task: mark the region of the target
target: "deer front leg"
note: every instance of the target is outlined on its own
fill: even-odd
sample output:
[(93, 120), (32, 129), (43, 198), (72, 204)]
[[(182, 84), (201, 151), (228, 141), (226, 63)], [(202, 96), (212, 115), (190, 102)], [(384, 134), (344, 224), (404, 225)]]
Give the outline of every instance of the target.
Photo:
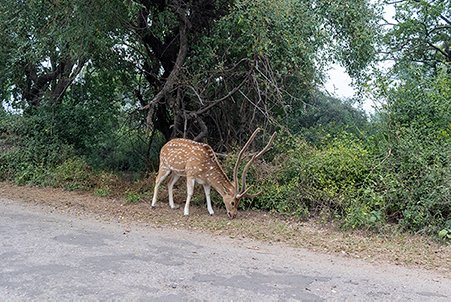
[(178, 206), (176, 207), (173, 200), (173, 187), (176, 182), (177, 182), (180, 177), (180, 175), (172, 174), (172, 176), (170, 180), (169, 181), (168, 187), (169, 203), (171, 209), (175, 209), (179, 207)]
[(187, 216), (189, 215), (189, 209), (190, 201), (192, 197), (194, 189), (195, 181), (195, 179), (193, 178), (188, 178), (187, 176), (187, 196), (186, 203), (184, 209), (184, 215)]
[(155, 181), (154, 193), (152, 201), (151, 207), (155, 207), (157, 199), (158, 191), (158, 189), (162, 181), (170, 174), (171, 170), (167, 169), (163, 168), (165, 167), (160, 166), (158, 174)]
[(207, 209), (210, 215), (214, 215), (214, 212), (212, 208), (210, 195), (211, 187), (212, 186), (208, 185), (204, 184), (203, 186), (206, 198), (207, 204)]

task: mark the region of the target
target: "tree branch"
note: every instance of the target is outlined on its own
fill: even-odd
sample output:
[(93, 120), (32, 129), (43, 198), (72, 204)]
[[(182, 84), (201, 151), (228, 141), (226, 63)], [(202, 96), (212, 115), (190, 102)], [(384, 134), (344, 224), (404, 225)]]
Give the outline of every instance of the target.
[(201, 129), (201, 131), (194, 139), (194, 141), (199, 141), (203, 138), (208, 134), (208, 130), (207, 126), (200, 116), (196, 116), (197, 121)]
[(226, 95), (212, 102), (207, 106), (195, 112), (195, 114), (199, 115), (204, 113), (219, 103), (223, 101), (231, 96), (236, 92), (244, 85), (248, 78), (250, 74), (250, 72), (248, 72), (243, 80), (239, 85), (234, 88)]
[(171, 91), (177, 79), (186, 56), (188, 47), (187, 36), (187, 30), (189, 26), (189, 22), (186, 18), (181, 16), (185, 13), (180, 13), (179, 15), (182, 21), (179, 27), (179, 45), (180, 43), (178, 54), (174, 66), (163, 87), (147, 105), (141, 109), (148, 109), (151, 105), (159, 102), (167, 93)]

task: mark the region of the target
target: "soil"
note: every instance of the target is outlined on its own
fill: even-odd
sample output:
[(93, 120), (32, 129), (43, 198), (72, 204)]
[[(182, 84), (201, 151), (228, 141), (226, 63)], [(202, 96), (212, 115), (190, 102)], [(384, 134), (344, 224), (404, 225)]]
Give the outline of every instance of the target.
[(428, 237), (395, 231), (386, 231), (382, 234), (368, 231), (344, 231), (332, 225), (321, 224), (313, 220), (304, 222), (286, 218), (271, 213), (255, 211), (241, 211), (236, 219), (228, 220), (224, 209), (215, 208), (215, 216), (209, 216), (206, 207), (198, 207), (191, 204), (189, 217), (183, 217), (183, 206), (176, 210), (169, 209), (165, 193), (160, 194), (158, 207), (154, 209), (150, 207), (148, 202), (127, 203), (126, 199), (96, 196), (91, 192), (67, 191), (60, 189), (23, 186), (19, 186), (6, 182), (0, 182), (0, 196), (10, 199), (44, 206), (51, 212), (59, 212), (80, 216), (90, 216), (100, 220), (121, 223), (127, 225), (138, 224), (156, 228), (186, 229), (195, 232), (206, 232), (219, 236), (227, 236), (234, 239), (244, 238), (268, 242), (277, 245), (307, 248), (310, 250), (326, 254), (332, 254), (361, 259), (375, 263), (386, 263), (433, 270), (451, 277), (451, 245), (437, 242)]

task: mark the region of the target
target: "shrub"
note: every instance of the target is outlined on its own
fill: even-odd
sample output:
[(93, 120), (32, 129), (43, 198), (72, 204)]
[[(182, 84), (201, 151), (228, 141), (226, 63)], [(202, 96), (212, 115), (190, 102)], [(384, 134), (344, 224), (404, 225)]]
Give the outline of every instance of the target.
[(96, 196), (103, 197), (107, 197), (111, 195), (111, 189), (109, 188), (97, 188), (94, 193)]
[(137, 203), (143, 200), (143, 195), (139, 193), (135, 192), (128, 191), (127, 193), (126, 191), (126, 195), (125, 197), (127, 202), (130, 203)]
[(386, 143), (390, 153), (378, 169), (380, 180), (378, 184), (379, 190), (383, 195), (387, 205), (385, 214), (389, 221), (399, 223), (405, 229), (417, 232), (419, 231), (431, 234), (439, 231), (451, 223), (450, 219), (451, 205), (450, 197), (451, 178), (449, 167), (449, 159), (451, 155), (449, 143), (447, 139), (433, 141), (420, 136), (414, 129), (403, 129), (395, 140)]
[[(319, 147), (313, 147), (298, 137), (291, 137), (283, 136), (278, 138), (273, 151), (276, 155), (270, 164), (257, 164), (253, 174), (247, 179), (256, 186), (255, 191), (262, 191), (261, 195), (253, 200), (244, 200), (243, 206), (276, 211), (280, 213), (305, 217), (317, 213), (330, 213), (331, 217), (349, 217), (349, 225), (354, 226), (363, 224), (369, 221), (374, 221), (381, 204), (380, 200), (364, 207), (359, 203), (363, 200), (364, 189), (369, 183), (368, 175), (370, 168), (369, 152), (364, 144), (351, 135), (344, 133), (339, 138), (333, 139)], [(357, 220), (357, 213), (361, 216)]]
[(7, 180), (12, 180), (21, 185), (26, 184), (30, 184), (48, 186), (63, 186), (70, 183), (73, 188), (85, 186), (87, 182), (88, 168), (82, 159), (76, 156), (76, 152), (72, 146), (61, 141), (57, 135), (55, 135), (47, 114), (29, 116), (19, 115), (10, 115), (7, 123), (2, 123), (4, 128), (2, 131), (8, 133), (9, 139), (13, 138), (10, 147), (0, 154), (0, 179)]
[(373, 155), (375, 159), (380, 159), (380, 163), (375, 170), (378, 178), (375, 188), (384, 198), (386, 203), (385, 216), (390, 221), (398, 223), (406, 230), (437, 235), (441, 230), (448, 229), (451, 224), (450, 212), (451, 208), (450, 192), (451, 182), (450, 160), (451, 156), (451, 119), (449, 113), (451, 109), (451, 75), (448, 71), (440, 69), (434, 74), (424, 73), (420, 66), (411, 66), (402, 76), (399, 85), (395, 85), (387, 90), (387, 103), (379, 115), (380, 122), (374, 125), (379, 134), (373, 138)]
[(69, 158), (61, 164), (57, 166), (54, 170), (53, 175), (55, 179), (56, 184), (70, 190), (81, 189), (85, 189), (91, 185), (90, 179), (91, 175), (91, 169), (83, 159), (79, 158)]

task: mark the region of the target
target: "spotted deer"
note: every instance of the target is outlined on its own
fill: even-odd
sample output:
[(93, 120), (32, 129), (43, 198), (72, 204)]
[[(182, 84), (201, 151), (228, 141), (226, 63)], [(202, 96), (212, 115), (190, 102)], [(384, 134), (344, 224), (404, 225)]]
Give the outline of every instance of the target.
[(210, 191), (212, 186), (222, 197), (227, 211), (227, 216), (231, 219), (236, 218), (239, 201), (244, 197), (254, 197), (255, 195), (248, 194), (250, 187), (246, 188), (246, 175), (252, 163), (269, 149), (275, 137), (275, 132), (271, 137), (266, 146), (259, 152), (254, 154), (242, 171), (241, 180), (241, 189), (239, 188), (238, 177), (238, 170), (243, 159), (243, 155), (255, 138), (260, 129), (257, 128), (246, 143), (239, 153), (233, 172), (233, 181), (230, 181), (220, 164), (213, 150), (209, 145), (197, 142), (187, 139), (176, 138), (171, 140), (164, 145), (160, 152), (160, 162), (158, 174), (156, 178), (152, 203), (152, 207), (155, 207), (157, 199), (158, 189), (164, 179), (171, 174), (168, 184), (169, 204), (170, 208), (176, 208), (173, 199), (173, 186), (182, 175), (187, 178), (187, 196), (184, 211), (185, 216), (189, 215), (189, 208), (194, 188), (196, 182), (203, 185), (207, 203), (207, 209), (210, 215), (214, 214), (210, 197)]

